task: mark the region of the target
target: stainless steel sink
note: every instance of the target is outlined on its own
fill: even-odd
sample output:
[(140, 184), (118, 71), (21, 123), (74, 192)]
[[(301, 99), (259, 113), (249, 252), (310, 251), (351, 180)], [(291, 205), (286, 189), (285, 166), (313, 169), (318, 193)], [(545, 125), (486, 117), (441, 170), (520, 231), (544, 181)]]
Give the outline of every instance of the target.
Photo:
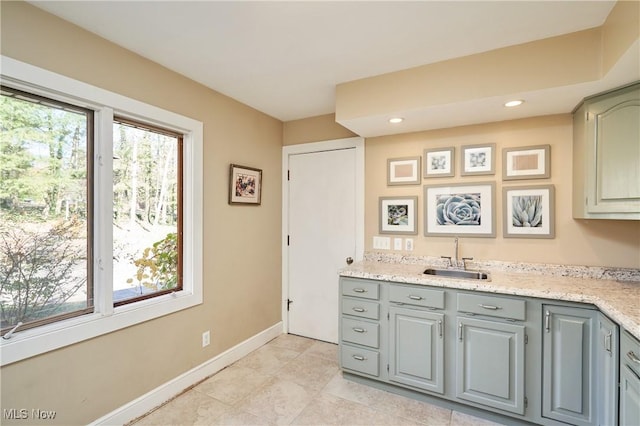
[(488, 273), (476, 271), (472, 271), (455, 269), (437, 269), (429, 268), (424, 271), (424, 274), (429, 275), (446, 277), (466, 279), (475, 280), (489, 280), (490, 277)]

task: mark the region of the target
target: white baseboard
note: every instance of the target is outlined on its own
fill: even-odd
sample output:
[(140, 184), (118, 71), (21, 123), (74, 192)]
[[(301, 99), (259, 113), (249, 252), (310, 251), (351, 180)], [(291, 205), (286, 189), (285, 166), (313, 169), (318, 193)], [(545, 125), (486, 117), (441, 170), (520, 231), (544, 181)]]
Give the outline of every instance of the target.
[(268, 342), (283, 333), (283, 324), (280, 322), (259, 333), (200, 365), (152, 390), (146, 394), (124, 405), (91, 423), (91, 425), (122, 425), (148, 412), (169, 400), (191, 386), (225, 368)]

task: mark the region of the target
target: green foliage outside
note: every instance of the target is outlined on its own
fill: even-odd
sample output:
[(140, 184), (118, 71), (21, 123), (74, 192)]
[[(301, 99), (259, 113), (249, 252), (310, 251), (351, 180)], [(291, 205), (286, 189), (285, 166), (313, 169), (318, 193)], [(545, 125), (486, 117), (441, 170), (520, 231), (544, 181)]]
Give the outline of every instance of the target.
[[(85, 308), (91, 305), (91, 291), (87, 288), (88, 234), (88, 189), (90, 185), (87, 155), (87, 122), (92, 119), (86, 114), (5, 95), (4, 89), (0, 101), (0, 302), (1, 328), (6, 329), (19, 321), (27, 322), (58, 314)], [(114, 123), (114, 158), (113, 163), (114, 203), (113, 208), (114, 230), (123, 230), (124, 239), (114, 242), (114, 266), (153, 291), (176, 287), (177, 281), (177, 244), (176, 235), (178, 208), (177, 158), (175, 138)], [(154, 244), (152, 237), (163, 231), (166, 237)], [(137, 249), (141, 241), (148, 241), (147, 249)], [(134, 281), (123, 278), (120, 285)]]
[[(146, 287), (155, 291), (172, 289), (177, 286), (178, 270), (177, 271), (178, 261), (177, 233), (170, 233), (162, 240), (154, 243), (152, 247), (144, 249), (142, 256), (133, 262), (137, 268), (136, 278), (138, 282)], [(134, 279), (130, 279), (126, 282), (133, 283)]]

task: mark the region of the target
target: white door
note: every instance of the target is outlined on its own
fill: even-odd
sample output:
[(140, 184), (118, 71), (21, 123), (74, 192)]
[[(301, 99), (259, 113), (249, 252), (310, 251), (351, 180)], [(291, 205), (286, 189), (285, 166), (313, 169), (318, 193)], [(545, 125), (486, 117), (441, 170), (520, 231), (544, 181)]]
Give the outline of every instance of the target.
[(338, 342), (338, 270), (345, 266), (347, 257), (356, 258), (357, 246), (356, 148), (289, 155), (288, 255), (288, 332), (294, 334), (334, 343)]

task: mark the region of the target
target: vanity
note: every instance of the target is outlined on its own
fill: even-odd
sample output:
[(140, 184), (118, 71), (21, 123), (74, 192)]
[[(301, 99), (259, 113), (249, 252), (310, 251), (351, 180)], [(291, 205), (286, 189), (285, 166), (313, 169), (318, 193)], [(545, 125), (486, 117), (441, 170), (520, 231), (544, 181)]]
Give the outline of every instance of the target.
[(506, 424), (585, 425), (639, 425), (640, 418), (640, 284), (632, 281), (639, 272), (631, 269), (627, 281), (601, 278), (609, 272), (596, 268), (574, 268), (570, 271), (546, 265), (536, 270), (523, 270), (522, 266), (501, 264), (491, 268), (488, 277), (478, 275), (474, 278), (424, 273), (426, 269), (434, 269), (418, 259), (403, 259), (399, 262), (364, 257), (365, 261), (351, 265), (340, 272), (340, 325), (339, 348), (341, 369), (348, 379)]

